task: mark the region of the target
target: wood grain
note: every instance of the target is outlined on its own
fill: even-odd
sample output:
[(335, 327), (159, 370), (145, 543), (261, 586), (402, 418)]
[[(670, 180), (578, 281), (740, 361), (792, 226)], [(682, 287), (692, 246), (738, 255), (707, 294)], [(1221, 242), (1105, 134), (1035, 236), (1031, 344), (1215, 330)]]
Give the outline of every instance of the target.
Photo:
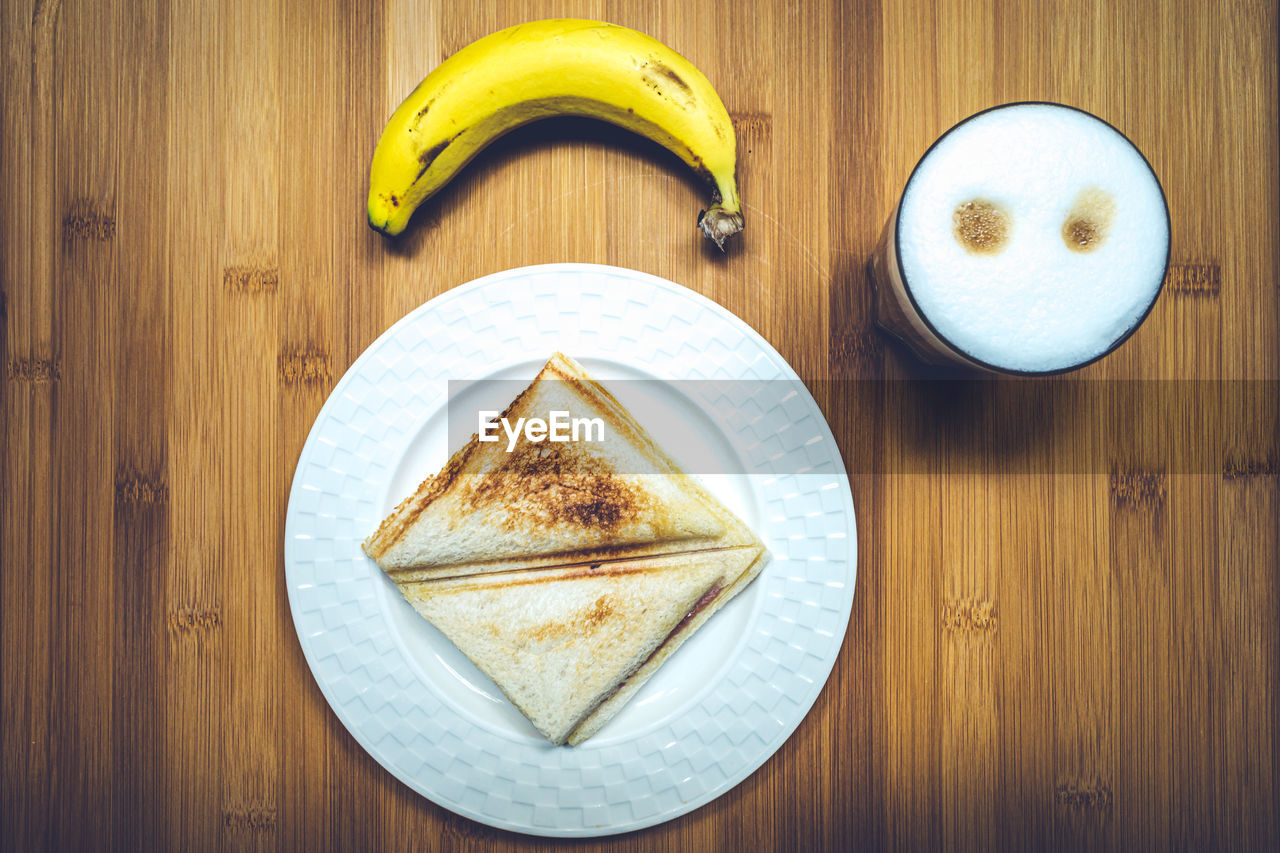
[[(855, 2), (700, 4), (611, 0), (423, 4), (412, 0), (87, 3), (4, 0), (0, 164), (0, 345), (3, 352), (0, 556), (4, 847), (15, 848), (535, 849), (557, 844), (480, 827), (419, 798), (368, 757), (327, 708), (295, 640), (284, 589), (281, 536), (292, 470), (314, 416), (346, 367), (385, 328), (425, 300), (478, 276), (520, 265), (565, 260), (619, 264), (670, 278), (717, 300), (762, 333), (809, 382), (846, 455), (859, 516), (859, 585), (844, 651), (810, 716), (773, 758), (741, 785), (692, 815), (622, 838), (566, 846), (589, 849), (1121, 848), (1273, 849), (1280, 845), (1280, 516), (1277, 382), (1280, 378), (1280, 171), (1276, 7), (1269, 2)], [(1118, 352), (1072, 377), (1031, 387), (959, 381), (925, 370), (875, 331), (864, 264), (916, 158), (952, 123), (995, 102), (1060, 99), (1104, 116), (1138, 143), (1163, 181), (1173, 219), (1173, 259), (1165, 292), (1142, 330)], [(747, 231), (727, 258), (706, 249), (693, 230), (702, 190), (666, 151), (587, 121), (535, 124), (487, 150), (392, 244), (363, 225), (366, 168), (384, 118), (427, 70), (475, 37), (522, 20), (563, 15), (603, 18), (648, 31), (694, 60), (717, 86), (738, 128)], [(1156, 405), (1125, 403), (1135, 387)]]

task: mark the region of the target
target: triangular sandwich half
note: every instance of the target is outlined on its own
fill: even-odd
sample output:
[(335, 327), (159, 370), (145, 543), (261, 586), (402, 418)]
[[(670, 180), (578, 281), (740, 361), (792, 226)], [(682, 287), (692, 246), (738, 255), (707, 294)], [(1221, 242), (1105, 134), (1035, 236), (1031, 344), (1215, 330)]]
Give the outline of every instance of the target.
[(531, 442), (522, 437), (509, 453), (507, 441), (481, 442), (476, 435), (450, 459), (442, 471), (424, 482), (415, 494), (404, 500), (364, 543), (364, 549), (397, 583), (541, 566), (755, 544), (757, 539), (695, 480), (681, 470), (615, 398), (569, 358), (557, 352), (501, 416), (513, 425), (521, 417), (549, 418), (551, 411), (568, 411), (571, 418), (600, 419), (604, 425), (603, 441)]
[(616, 714), (630, 697), (696, 628), (755, 576), (764, 562), (762, 547), (751, 545), (560, 567), (505, 572), (400, 584), (406, 599), (472, 661), (553, 744), (580, 743)]

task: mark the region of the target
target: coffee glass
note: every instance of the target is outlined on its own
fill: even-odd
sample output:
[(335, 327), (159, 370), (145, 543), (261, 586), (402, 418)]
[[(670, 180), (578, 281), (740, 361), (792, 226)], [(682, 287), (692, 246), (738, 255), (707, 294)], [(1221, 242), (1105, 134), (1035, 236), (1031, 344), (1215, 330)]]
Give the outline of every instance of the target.
[(936, 140), (912, 171), (869, 262), (878, 326), (904, 342), (922, 361), (1008, 375), (1052, 375), (1077, 369), (1108, 355), (1133, 334), (1151, 310), (1162, 287), (1170, 252), (1170, 219), (1165, 196), (1151, 165), (1131, 141), (1108, 123), (1078, 108), (1046, 102), (1017, 102), (994, 107), (964, 119)]

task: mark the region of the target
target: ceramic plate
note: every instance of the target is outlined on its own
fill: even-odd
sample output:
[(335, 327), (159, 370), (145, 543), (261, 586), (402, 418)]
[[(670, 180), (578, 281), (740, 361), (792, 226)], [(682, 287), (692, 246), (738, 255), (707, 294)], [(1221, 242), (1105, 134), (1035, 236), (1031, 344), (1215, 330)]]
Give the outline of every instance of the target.
[[(835, 663), (848, 622), (856, 579), (855, 515), (844, 465), (822, 413), (782, 357), (738, 317), (686, 288), (646, 274), (611, 267), (566, 264), (513, 269), (455, 288), (411, 312), (374, 342), (339, 380), (311, 429), (295, 471), (285, 530), (285, 570), (293, 618), (308, 663), (331, 707), (359, 743), (394, 776), (438, 805), (493, 827), (546, 836), (598, 836), (629, 831), (669, 820), (715, 799), (747, 777), (775, 752), (805, 717)], [(451, 449), (446, 411), (451, 380), (530, 379), (556, 349), (571, 355), (630, 407), (667, 450), (756, 531), (773, 556), (759, 577), (683, 645), (610, 723), (580, 747), (551, 747), (474, 666), (406, 603), (359, 546), (396, 504), (444, 464)], [(665, 397), (659, 404), (681, 414), (658, 425), (645, 422), (645, 403), (627, 399), (643, 393)], [(784, 393), (752, 393), (752, 388), (790, 389)]]

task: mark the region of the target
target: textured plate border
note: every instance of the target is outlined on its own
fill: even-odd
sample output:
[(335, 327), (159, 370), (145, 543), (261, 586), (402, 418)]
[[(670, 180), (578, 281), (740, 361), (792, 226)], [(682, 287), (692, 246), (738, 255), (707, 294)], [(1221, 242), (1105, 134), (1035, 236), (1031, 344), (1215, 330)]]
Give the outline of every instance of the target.
[(285, 572), (291, 611), (305, 656), (328, 703), (362, 747), (402, 782), (443, 807), (490, 826), (542, 836), (591, 837), (631, 831), (673, 819), (711, 801), (749, 776), (777, 750), (808, 713), (834, 665), (848, 624), (856, 580), (856, 527), (848, 479), (828, 425), (807, 391), (785, 401), (788, 430), (759, 439), (776, 443), (782, 452), (830, 454), (825, 474), (752, 476), (765, 541), (774, 558), (755, 582), (762, 587), (741, 645), (685, 714), (603, 747), (557, 748), (511, 740), (467, 720), (423, 682), (396, 643), (378, 603), (376, 567), (360, 552), (359, 542), (381, 519), (381, 500), (390, 473), (423, 420), (445, 402), (448, 378), (471, 378), (558, 348), (577, 357), (612, 359), (669, 379), (798, 379), (784, 359), (749, 326), (714, 302), (666, 280), (626, 269), (584, 264), (557, 264), (507, 270), (455, 288), (412, 311), (371, 344), (336, 385), (314, 423), (296, 467), (285, 528)]

